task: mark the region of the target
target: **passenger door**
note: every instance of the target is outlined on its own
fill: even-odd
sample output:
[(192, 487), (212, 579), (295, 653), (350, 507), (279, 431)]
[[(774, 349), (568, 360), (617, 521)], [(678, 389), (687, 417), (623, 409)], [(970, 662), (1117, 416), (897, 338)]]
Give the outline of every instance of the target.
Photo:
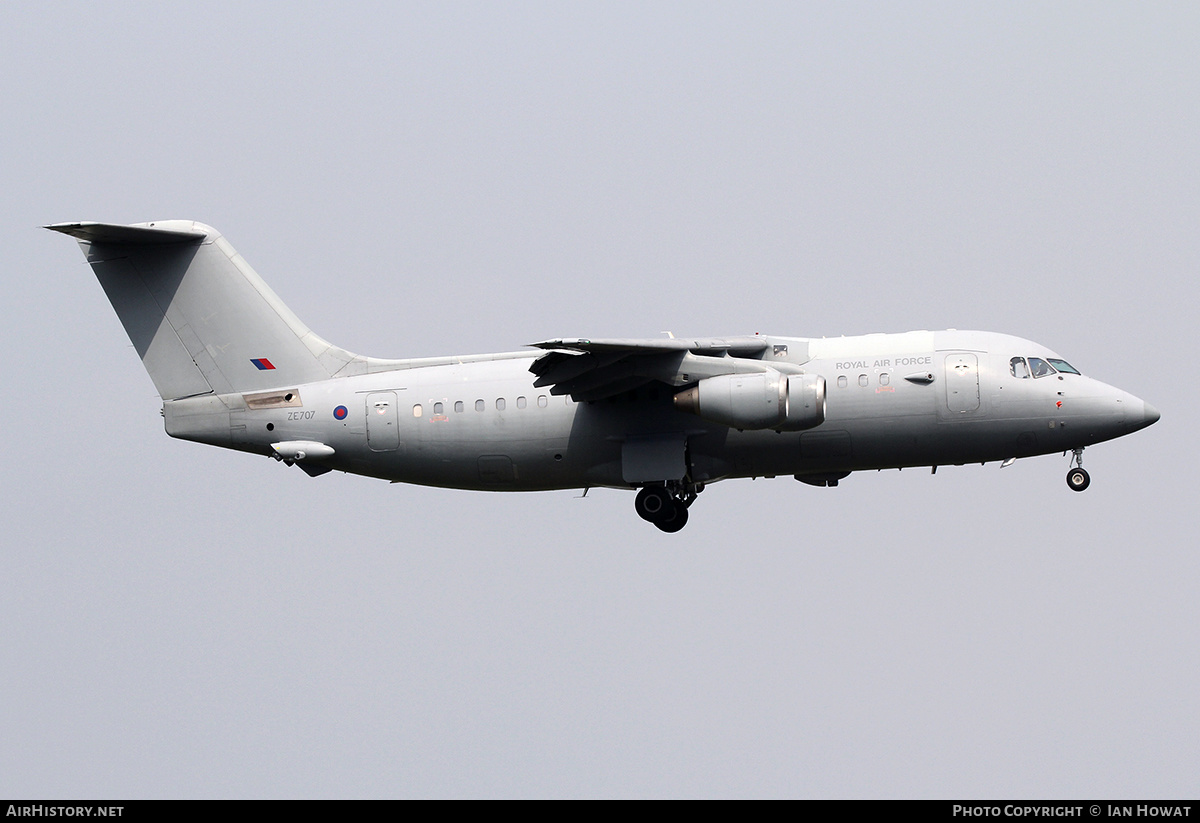
[(978, 409), (980, 405), (978, 357), (972, 353), (954, 353), (946, 355), (945, 364), (946, 404), (951, 415), (970, 413)]
[(372, 451), (388, 451), (397, 449), (400, 441), (399, 433), (397, 400), (395, 391), (369, 393), (366, 398), (367, 442)]

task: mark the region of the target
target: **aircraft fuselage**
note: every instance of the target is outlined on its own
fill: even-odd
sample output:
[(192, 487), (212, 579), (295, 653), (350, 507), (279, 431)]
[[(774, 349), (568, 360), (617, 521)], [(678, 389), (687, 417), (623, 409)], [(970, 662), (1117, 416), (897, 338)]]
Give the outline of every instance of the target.
[[(1081, 374), (1055, 372), (1039, 378), (1015, 376), (1009, 368), (1012, 357), (1057, 357), (1042, 346), (1004, 334), (962, 331), (870, 335), (830, 339), (766, 338), (768, 366), (786, 363), (823, 377), (827, 387), (824, 423), (806, 431), (740, 430), (676, 410), (672, 388), (655, 382), (602, 400), (579, 402), (535, 386), (529, 370), (534, 354), (507, 353), (411, 367), (260, 392), (168, 401), (165, 406), (167, 432), (174, 436), (269, 455), (275, 442), (310, 442), (328, 445), (335, 453), (320, 462), (324, 467), (407, 483), (486, 490), (537, 490), (592, 487), (631, 487), (622, 457), (626, 442), (682, 438), (691, 482), (706, 483), (725, 478), (786, 475), (830, 475), (858, 470), (974, 463), (1074, 450), (1135, 431), (1158, 418), (1139, 398)], [(295, 395), (279, 405), (251, 408), (256, 396), (275, 393)]]

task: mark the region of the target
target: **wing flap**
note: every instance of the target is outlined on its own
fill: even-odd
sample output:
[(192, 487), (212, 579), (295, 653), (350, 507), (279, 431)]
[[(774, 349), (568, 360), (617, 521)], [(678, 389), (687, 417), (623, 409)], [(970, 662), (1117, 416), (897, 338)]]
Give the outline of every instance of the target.
[(538, 359), (530, 370), (539, 376), (533, 385), (540, 387), (566, 382), (588, 372), (605, 368), (622, 359), (624, 355), (618, 352), (609, 352), (599, 355), (588, 353), (575, 353), (553, 352)]

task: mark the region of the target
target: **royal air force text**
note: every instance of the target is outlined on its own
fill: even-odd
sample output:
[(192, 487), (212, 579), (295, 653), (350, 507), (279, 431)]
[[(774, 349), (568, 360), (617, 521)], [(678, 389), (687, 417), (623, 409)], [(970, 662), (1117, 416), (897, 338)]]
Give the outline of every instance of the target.
[(932, 359), (929, 355), (920, 357), (900, 357), (892, 359), (870, 359), (836, 362), (835, 366), (838, 371), (878, 368), (890, 368), (908, 366), (930, 365)]

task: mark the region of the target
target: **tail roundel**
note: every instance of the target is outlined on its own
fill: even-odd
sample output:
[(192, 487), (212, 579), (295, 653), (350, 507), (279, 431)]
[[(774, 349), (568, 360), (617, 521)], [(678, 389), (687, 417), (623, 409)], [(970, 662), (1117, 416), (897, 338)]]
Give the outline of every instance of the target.
[(169, 400), (211, 393), (248, 392), (311, 382), (360, 370), (366, 360), (323, 341), (303, 324), (217, 231), (199, 222), (174, 220), (128, 225), (93, 223), (62, 223), (44, 227), (76, 238), (132, 341), (161, 398)]

